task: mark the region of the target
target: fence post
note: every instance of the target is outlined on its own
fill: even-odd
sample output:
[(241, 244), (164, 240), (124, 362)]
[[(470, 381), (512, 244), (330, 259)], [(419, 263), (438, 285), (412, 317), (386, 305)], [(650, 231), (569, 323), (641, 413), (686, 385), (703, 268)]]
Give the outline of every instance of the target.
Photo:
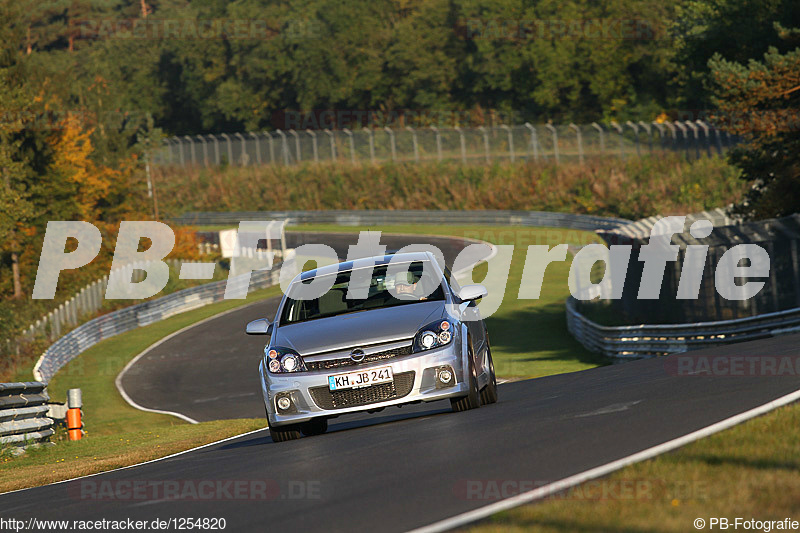
[(234, 162), (232, 148), (232, 143), (230, 138), (227, 134), (223, 133), (220, 135), (226, 140), (227, 144), (228, 165), (233, 166)]
[(396, 147), (394, 133), (388, 126), (383, 128), (386, 131), (390, 138), (390, 144), (391, 148), (392, 160), (394, 163), (396, 160)]
[(669, 122), (665, 122), (663, 125), (667, 127), (670, 131), (671, 136), (671, 140), (670, 145), (673, 152), (677, 150), (677, 140), (676, 129), (673, 123)]
[(686, 121), (686, 125), (691, 129), (693, 133), (695, 149), (696, 153), (696, 159), (700, 159), (700, 151), (698, 129), (696, 125), (690, 121)]
[(641, 157), (640, 143), (638, 126), (631, 121), (627, 121), (626, 124), (632, 129), (634, 133), (636, 152), (637, 152), (637, 156)]
[(240, 162), (240, 166), (246, 166), (249, 162), (249, 156), (246, 152), (245, 138), (241, 133), (237, 132), (235, 135), (239, 141), (241, 147), (240, 152), (240, 156), (239, 160)]
[(548, 123), (545, 126), (551, 133), (553, 140), (554, 152), (554, 156), (556, 164), (559, 164), (560, 160), (559, 154), (558, 139), (557, 130), (552, 124)]
[(285, 166), (289, 166), (289, 159), (288, 146), (286, 136), (282, 130), (278, 129), (276, 131), (281, 139), (281, 148), (283, 156), (284, 164)]
[(201, 143), (202, 141), (203, 151), (203, 161), (204, 167), (208, 167), (209, 163), (208, 158), (207, 144), (203, 136), (201, 135), (196, 135), (196, 137)]
[(190, 146), (191, 160), (192, 165), (194, 165), (196, 160), (196, 157), (194, 144), (192, 138), (187, 135), (182, 138), (186, 139)]
[(648, 152), (652, 154), (652, 133), (651, 126), (645, 122), (639, 120), (638, 124), (646, 131), (647, 135)]
[(419, 153), (418, 149), (417, 136), (415, 130), (410, 126), (406, 126), (406, 128), (412, 135), (412, 142), (415, 162), (419, 162)]
[(485, 158), (487, 163), (491, 162), (488, 133), (486, 128), (483, 126), (481, 126), (477, 129), (482, 132), (483, 139), (484, 143)]
[(270, 164), (275, 164), (274, 147), (274, 139), (272, 133), (268, 132), (265, 132), (266, 135), (268, 135), (269, 143)]
[(317, 139), (315, 132), (310, 129), (304, 130), (311, 136), (312, 140), (312, 146), (313, 156), (315, 163), (319, 162), (318, 148)]
[(723, 147), (722, 140), (719, 128), (716, 128), (718, 127), (711, 125), (713, 126), (709, 126), (714, 130), (717, 149), (718, 155), (722, 156), (723, 152)]
[(706, 151), (709, 158), (712, 154), (711, 151), (711, 146), (709, 134), (709, 126), (701, 120), (696, 120), (696, 124), (702, 128), (704, 132), (705, 139)]
[(459, 133), (462, 164), (467, 165), (465, 140), (463, 132), (460, 127), (457, 126), (453, 129)]
[(214, 141), (215, 155), (215, 165), (219, 166), (221, 164), (219, 148), (219, 143), (217, 138), (216, 135), (207, 135)]
[(605, 143), (604, 130), (598, 123), (594, 122), (590, 125), (598, 131), (600, 143), (600, 149), (601, 155), (605, 155)]
[(256, 151), (256, 159), (259, 166), (263, 165), (262, 164), (262, 156), (259, 136), (255, 132), (250, 132), (247, 134), (254, 139)]
[(329, 136), (330, 144), (331, 161), (335, 161), (337, 157), (335, 143), (334, 135), (333, 132), (328, 129), (324, 129), (323, 131)]
[(515, 160), (515, 155), (513, 139), (513, 134), (511, 128), (507, 125), (504, 124), (499, 127), (507, 131), (507, 135), (509, 147), (509, 157), (512, 164)]
[(185, 161), (183, 145), (182, 141), (178, 138), (177, 137), (173, 140), (178, 144), (179, 152), (179, 159), (181, 166), (185, 166)]
[(299, 134), (293, 129), (289, 129), (289, 133), (293, 135), (295, 139), (296, 156), (296, 160), (298, 163), (302, 161), (302, 159), (300, 143)]
[(534, 126), (526, 121), (525, 127), (529, 129), (530, 133), (530, 144), (534, 160), (538, 162), (539, 157), (538, 150), (538, 140), (536, 130)]
[(353, 133), (347, 128), (343, 128), (343, 132), (348, 135), (350, 150), (350, 159), (352, 164), (356, 164), (355, 153), (355, 148), (354, 144)]
[(683, 139), (682, 145), (686, 158), (689, 159), (688, 142), (688, 138), (686, 128), (683, 124), (676, 120), (673, 124), (681, 131)]
[(582, 138), (580, 128), (575, 124), (571, 122), (570, 128), (574, 130), (576, 133), (577, 144), (579, 157), (579, 162), (582, 166), (584, 163), (584, 156), (582, 144)]
[(664, 124), (659, 123), (654, 121), (652, 124), (658, 131), (659, 133), (659, 143), (663, 151), (665, 143), (664, 140)]
[(431, 126), (430, 129), (435, 132), (437, 151), (437, 157), (438, 161), (442, 161), (442, 150), (440, 133), (438, 128), (434, 126)]
[(623, 130), (621, 126), (615, 121), (611, 121), (610, 123), (612, 127), (616, 130), (619, 136), (619, 148), (620, 158), (624, 160), (625, 159), (624, 146), (624, 141)]
[(371, 128), (363, 127), (362, 129), (367, 133), (370, 153), (370, 160), (373, 165), (375, 162), (375, 153), (374, 142), (373, 131)]

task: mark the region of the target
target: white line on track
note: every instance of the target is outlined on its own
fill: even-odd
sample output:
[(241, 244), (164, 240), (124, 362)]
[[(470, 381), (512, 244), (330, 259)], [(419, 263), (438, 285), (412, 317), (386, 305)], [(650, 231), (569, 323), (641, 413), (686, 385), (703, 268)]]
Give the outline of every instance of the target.
[(219, 318), (231, 313), (262, 303), (263, 299), (243, 306), (239, 306), (221, 313), (214, 315), (195, 323), (189, 325), (164, 337), (148, 347), (129, 361), (117, 376), (115, 380), (115, 384), (118, 391), (123, 398), (128, 404), (137, 409), (143, 411), (174, 416), (193, 424), (199, 423), (198, 421), (181, 413), (171, 411), (147, 408), (138, 404), (127, 394), (122, 385), (122, 379), (125, 373), (140, 359), (152, 350), (176, 336), (212, 320)]
[(775, 409), (789, 404), (800, 399), (800, 389), (762, 405), (685, 435), (600, 466), (585, 471), (549, 484), (485, 506), (413, 530), (409, 533), (437, 533), (466, 525), (489, 516), (545, 497), (582, 483), (611, 473), (631, 464), (646, 460), (729, 428)]
[(243, 437), (260, 432), (266, 431), (266, 428), (254, 430), (209, 443), (162, 457), (127, 466), (117, 468), (110, 470), (85, 475), (59, 481), (40, 486), (24, 488), (1, 493), (0, 496), (13, 493), (31, 490), (43, 487), (61, 484), (77, 480), (108, 474), (114, 472), (125, 470), (169, 459), (212, 446)]

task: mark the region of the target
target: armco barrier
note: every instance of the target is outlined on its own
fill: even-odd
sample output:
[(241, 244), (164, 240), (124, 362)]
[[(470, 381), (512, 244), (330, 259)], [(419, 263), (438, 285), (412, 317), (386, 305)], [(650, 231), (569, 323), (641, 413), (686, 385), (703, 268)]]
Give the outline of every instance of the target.
[(41, 441), (51, 436), (54, 432), (54, 421), (46, 416), (49, 408), (45, 403), (50, 399), (45, 388), (46, 384), (42, 382), (18, 382), (16, 383), (0, 383), (0, 447), (25, 445)]
[[(222, 300), (225, 293), (228, 280), (222, 280), (179, 291), (163, 297), (121, 309), (96, 318), (76, 328), (60, 338), (48, 348), (38, 361), (34, 369), (34, 376), (38, 381), (48, 382), (57, 371), (82, 352), (101, 341), (121, 333), (162, 320), (176, 314), (200, 307)], [(279, 270), (275, 269), (269, 271), (257, 271), (251, 274), (250, 289), (258, 289), (268, 287), (278, 283)]]
[(683, 324), (637, 325), (621, 326), (603, 326), (586, 318), (576, 309), (576, 300), (571, 297), (567, 300), (566, 311), (567, 323), (570, 333), (587, 349), (619, 360), (640, 358), (677, 353), (699, 348), (771, 337), (776, 335), (800, 332), (800, 308), (737, 319)]
[(396, 210), (331, 210), (327, 211), (267, 211), (245, 212), (192, 212), (173, 218), (173, 222), (190, 225), (200, 225), (237, 224), (241, 221), (262, 220), (287, 220), (287, 224), (333, 224), (346, 226), (406, 224), (453, 225), (500, 225), (565, 228), (590, 231), (599, 230), (609, 230), (632, 223), (626, 219), (556, 212), (479, 210), (467, 211)]

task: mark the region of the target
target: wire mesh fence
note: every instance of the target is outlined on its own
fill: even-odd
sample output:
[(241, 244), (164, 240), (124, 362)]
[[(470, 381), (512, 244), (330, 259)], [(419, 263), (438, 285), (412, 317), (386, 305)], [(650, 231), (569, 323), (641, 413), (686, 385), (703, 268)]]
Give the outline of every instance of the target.
[(468, 128), (371, 128), (331, 130), (296, 130), (173, 137), (164, 140), (164, 145), (152, 157), (152, 163), (162, 166), (192, 166), (203, 167), (227, 165), (238, 166), (280, 165), (289, 166), (307, 163), (333, 162), (358, 164), (391, 162), (458, 161), (464, 164), (482, 164), (500, 161), (537, 161), (554, 163), (571, 162), (584, 163), (587, 159), (600, 156), (625, 158), (678, 153), (688, 159), (721, 155), (738, 142), (737, 138), (702, 121), (692, 121), (619, 123), (578, 125), (531, 124)]

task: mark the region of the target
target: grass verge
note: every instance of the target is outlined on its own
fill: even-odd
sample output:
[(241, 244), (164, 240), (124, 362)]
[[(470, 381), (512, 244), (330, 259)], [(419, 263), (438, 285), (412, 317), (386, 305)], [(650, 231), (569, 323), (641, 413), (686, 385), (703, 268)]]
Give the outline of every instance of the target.
[(473, 533), (514, 532), (650, 531), (671, 532), (695, 530), (694, 519), (701, 518), (708, 524), (711, 517), (769, 520), (800, 519), (800, 455), (797, 445), (800, 440), (800, 404), (795, 403), (653, 459), (629, 466), (607, 477), (580, 485), (538, 503), (523, 506), (499, 513), (469, 528)]
[(739, 178), (740, 171), (717, 156), (688, 161), (677, 155), (663, 155), (620, 159), (616, 157), (593, 158), (582, 164), (565, 162), (559, 165), (523, 161), (464, 166), (456, 162), (426, 162), (417, 164), (337, 165), (309, 163), (293, 167), (269, 166), (215, 168), (211, 169), (167, 167), (154, 169), (159, 189), (159, 203), (163, 213), (175, 215), (188, 211), (262, 211), (267, 204), (271, 210), (379, 209), (465, 209), (539, 210), (604, 215), (636, 219), (659, 213), (677, 214), (701, 211), (738, 201), (747, 187)]
[(60, 433), (56, 439), (57, 445), (31, 449), (21, 456), (0, 455), (0, 492), (41, 485), (77, 476), (100, 472), (153, 459), (266, 426), (264, 419), (248, 419), (207, 422), (195, 425), (184, 422), (175, 417), (140, 411), (128, 405), (118, 393), (114, 383), (116, 377), (128, 361), (158, 340), (191, 324), (233, 308), (279, 294), (280, 288), (275, 287), (251, 293), (246, 300), (227, 300), (181, 314), (151, 325), (118, 335), (93, 346), (63, 368), (47, 386), (52, 399), (65, 401), (68, 388), (78, 387), (82, 389), (87, 437), (81, 441), (67, 442)]

